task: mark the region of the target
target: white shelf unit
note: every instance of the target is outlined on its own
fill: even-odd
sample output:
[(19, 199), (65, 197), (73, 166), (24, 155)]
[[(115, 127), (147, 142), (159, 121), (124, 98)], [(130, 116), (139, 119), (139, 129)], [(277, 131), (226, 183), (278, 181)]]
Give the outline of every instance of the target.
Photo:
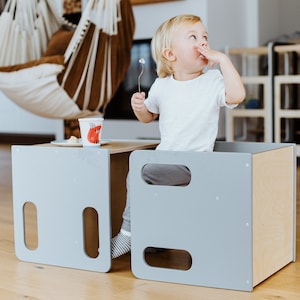
[[(300, 118), (299, 96), (297, 97), (297, 93), (293, 94), (292, 90), (298, 89), (298, 93), (300, 93), (299, 89), (300, 85), (300, 78), (299, 69), (297, 66), (292, 69), (291, 62), (291, 55), (296, 54), (296, 59), (299, 60), (300, 48), (300, 44), (294, 44), (290, 45), (280, 45), (274, 46), (274, 50), (273, 54), (277, 54), (279, 58), (281, 58), (283, 62), (283, 67), (281, 71), (278, 75), (274, 75), (274, 142), (295, 142), (295, 136), (300, 135), (293, 127), (293, 121)], [(297, 156), (300, 156), (300, 145), (297, 145)], [(279, 74), (283, 72), (283, 74)]]
[(261, 141), (266, 142), (271, 142), (273, 138), (272, 112), (271, 88), (272, 84), (269, 74), (265, 75), (260, 75), (260, 57), (265, 56), (269, 64), (269, 48), (267, 47), (245, 48), (227, 48), (227, 54), (231, 57), (233, 62), (241, 75), (244, 84), (246, 89), (246, 99), (251, 98), (255, 99), (260, 106), (256, 108), (247, 108), (246, 100), (242, 105), (234, 109), (226, 109), (226, 141), (259, 141), (258, 134), (263, 136)]

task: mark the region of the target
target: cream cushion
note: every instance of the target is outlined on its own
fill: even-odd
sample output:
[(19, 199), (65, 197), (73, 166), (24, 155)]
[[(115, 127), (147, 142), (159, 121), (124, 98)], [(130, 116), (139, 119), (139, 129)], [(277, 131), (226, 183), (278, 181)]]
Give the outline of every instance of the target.
[(27, 68), (23, 68), (15, 71), (7, 72), (0, 72), (0, 88), (5, 95), (21, 107), (33, 113), (44, 117), (68, 119), (76, 118), (90, 114), (90, 112), (80, 110), (79, 108), (60, 85), (57, 80), (57, 76), (64, 68), (63, 64), (51, 63), (43, 63)]

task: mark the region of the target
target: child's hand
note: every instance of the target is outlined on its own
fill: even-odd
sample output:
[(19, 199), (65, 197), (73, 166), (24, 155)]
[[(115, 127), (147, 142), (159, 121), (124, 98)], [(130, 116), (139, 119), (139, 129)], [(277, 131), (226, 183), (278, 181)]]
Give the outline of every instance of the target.
[(140, 92), (137, 92), (133, 94), (131, 98), (131, 105), (133, 110), (138, 112), (143, 110), (144, 106), (145, 94), (144, 92), (138, 93)]
[(210, 66), (214, 66), (216, 64), (220, 64), (221, 59), (224, 54), (221, 52), (208, 48), (210, 47), (205, 47), (200, 45), (199, 46), (195, 46), (195, 48), (206, 60), (207, 58), (208, 63)]
[(135, 115), (138, 119), (139, 120), (144, 123), (148, 123), (154, 120), (157, 116), (157, 115), (149, 111), (144, 103), (145, 98), (145, 94), (144, 92), (138, 93), (140, 92), (137, 92), (133, 94), (131, 98), (131, 105)]

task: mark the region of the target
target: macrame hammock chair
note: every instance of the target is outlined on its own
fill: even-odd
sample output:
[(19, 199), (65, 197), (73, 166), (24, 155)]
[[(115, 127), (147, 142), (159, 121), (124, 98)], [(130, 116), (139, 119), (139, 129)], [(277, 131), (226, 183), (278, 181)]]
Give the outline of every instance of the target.
[[(9, 19), (10, 32), (8, 37), (13, 38), (15, 42), (22, 41), (20, 37), (27, 34), (16, 25), (18, 4), (32, 2), (36, 10), (42, 4), (42, 11), (32, 15), (32, 19), (39, 17), (35, 21), (35, 30), (33, 34), (27, 35), (25, 46), (18, 45), (12, 59), (1, 60), (1, 51), (0, 55), (0, 90), (11, 100), (26, 110), (43, 117), (69, 120), (92, 115), (103, 115), (107, 105), (123, 80), (130, 63), (130, 56), (135, 24), (130, 0), (89, 0), (82, 14), (76, 29), (72, 31), (63, 29), (70, 26), (55, 10), (55, 6), (51, 0), (12, 0), (7, 2), (6, 6), (0, 17), (0, 26), (3, 19)], [(4, 28), (0, 27), (0, 41), (2, 49), (5, 48), (3, 33)], [(34, 59), (25, 55), (26, 51), (35, 55)], [(11, 55), (10, 49), (5, 49), (7, 54)], [(12, 34), (18, 32), (17, 37)], [(35, 50), (37, 43), (39, 50)]]

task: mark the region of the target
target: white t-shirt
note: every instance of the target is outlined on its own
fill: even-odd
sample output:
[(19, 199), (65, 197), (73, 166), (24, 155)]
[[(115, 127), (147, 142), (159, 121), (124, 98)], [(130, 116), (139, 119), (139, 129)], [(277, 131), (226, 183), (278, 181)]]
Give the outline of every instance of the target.
[(161, 137), (161, 141), (157, 148), (159, 150), (190, 151), (212, 151), (213, 149), (218, 130), (219, 111), (221, 106), (228, 106), (225, 101), (225, 90), (223, 77), (218, 69), (212, 69), (192, 80), (184, 81), (177, 81), (171, 76), (164, 78), (157, 78), (153, 84), (145, 101), (146, 108), (151, 112), (159, 115), (159, 126)]

